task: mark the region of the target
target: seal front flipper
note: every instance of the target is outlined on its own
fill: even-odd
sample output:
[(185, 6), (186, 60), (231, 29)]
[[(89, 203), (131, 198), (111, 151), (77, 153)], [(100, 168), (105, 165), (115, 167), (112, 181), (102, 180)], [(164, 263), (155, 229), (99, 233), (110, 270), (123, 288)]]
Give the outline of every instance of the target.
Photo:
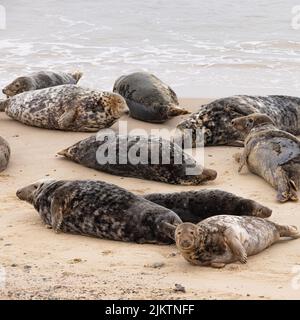
[(212, 262), (210, 266), (214, 268), (219, 268), (217, 269), (224, 268), (226, 264), (225, 263), (213, 262)]
[(230, 227), (225, 230), (224, 234), (226, 241), (226, 242), (234, 255), (242, 264), (247, 263), (247, 253), (245, 249), (240, 241), (236, 235), (235, 231)]
[(58, 120), (58, 124), (60, 128), (64, 130), (64, 129), (69, 127), (75, 119), (76, 117), (76, 109), (68, 109), (62, 114)]
[(64, 216), (68, 215), (68, 211), (66, 208), (70, 207), (69, 206), (70, 199), (67, 197), (61, 195), (65, 194), (58, 189), (59, 190), (58, 194), (54, 194), (53, 198), (51, 201), (51, 205), (50, 209), (51, 215), (51, 225), (53, 229), (58, 234), (61, 230), (61, 226), (63, 222)]
[(0, 112), (4, 112), (8, 104), (9, 99), (3, 99), (5, 100), (0, 100)]
[(239, 140), (235, 140), (237, 141), (232, 141), (227, 143), (226, 145), (233, 147), (244, 147), (244, 142)]

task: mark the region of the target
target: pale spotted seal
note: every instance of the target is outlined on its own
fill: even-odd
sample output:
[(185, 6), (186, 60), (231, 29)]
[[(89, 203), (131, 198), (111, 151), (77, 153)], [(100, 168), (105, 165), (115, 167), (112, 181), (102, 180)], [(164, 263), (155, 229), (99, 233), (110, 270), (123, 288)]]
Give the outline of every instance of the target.
[(291, 134), (276, 128), (271, 118), (262, 114), (253, 114), (248, 116), (242, 117), (232, 120), (232, 125), (246, 136), (244, 150), (241, 156), (236, 159), (240, 161), (239, 173), (245, 164), (250, 171), (262, 177), (277, 190), (277, 197), (278, 201), (283, 202), (290, 200), (294, 201), (298, 200), (297, 191), (300, 186), (300, 142), (296, 137)]
[(81, 72), (68, 73), (60, 72), (45, 71), (41, 71), (30, 74), (26, 76), (22, 76), (17, 78), (5, 87), (2, 91), (7, 97), (7, 98), (23, 92), (51, 87), (66, 84), (77, 84), (79, 80), (82, 76)]
[(71, 131), (89, 131), (94, 132), (104, 128), (109, 127), (128, 110), (126, 103), (123, 97), (116, 93), (98, 91), (82, 88), (76, 85), (63, 85), (43, 89), (21, 93), (6, 100), (5, 112), (8, 116), (25, 124), (48, 129), (53, 129)]
[(196, 129), (204, 129), (204, 141), (205, 145), (220, 145), (243, 146), (244, 136), (231, 125), (231, 120), (235, 118), (248, 115), (252, 113), (260, 113), (267, 114), (274, 122), (278, 128), (296, 135), (300, 133), (300, 98), (287, 96), (234, 96), (216, 100), (206, 105), (201, 106), (198, 112), (194, 113), (180, 123), (177, 127), (180, 131), (191, 128), (194, 145), (196, 140)]
[(167, 208), (177, 213), (183, 222), (188, 222), (197, 223), (204, 219), (214, 215), (227, 214), (231, 215), (246, 216), (268, 217), (272, 215), (272, 210), (250, 199), (243, 198), (222, 190), (213, 190), (203, 189), (205, 190), (168, 193), (154, 193), (145, 195), (144, 198)]
[(50, 226), (57, 232), (62, 232), (92, 236), (107, 239), (140, 243), (169, 244), (174, 243), (173, 237), (173, 230), (167, 226), (172, 225), (182, 222), (174, 212), (149, 201), (115, 185), (99, 181), (45, 181), (32, 184), (17, 191), (18, 198), (28, 202), (34, 206), (44, 223)]
[(282, 237), (289, 237), (293, 239), (299, 238), (300, 235), (296, 227), (277, 224), (268, 220), (256, 217), (246, 217), (237, 216), (221, 215), (208, 218), (197, 224), (187, 223), (180, 224), (175, 231), (175, 238), (177, 247), (184, 258), (192, 264), (203, 266), (209, 266), (219, 268), (223, 267), (227, 264), (239, 261), (242, 263), (247, 263), (247, 257), (259, 253), (276, 242)]
[(209, 180), (214, 180), (217, 175), (216, 171), (204, 168), (196, 163), (194, 159), (186, 153), (177, 145), (169, 141), (159, 138), (139, 136), (134, 136), (120, 135), (113, 133), (101, 136), (101, 132), (97, 136), (93, 136), (81, 141), (70, 147), (57, 153), (63, 156), (87, 167), (102, 171), (116, 175), (158, 181), (172, 184), (193, 185), (197, 185)]
[(127, 75), (122, 76), (114, 83), (113, 91), (122, 95), (125, 99), (130, 110), (130, 115), (134, 118), (144, 121), (157, 123), (161, 123), (175, 116), (189, 113), (188, 111), (180, 107), (175, 92), (168, 86), (155, 76), (149, 73), (143, 72), (137, 72)]
[(0, 138), (0, 172), (4, 171), (7, 167), (9, 162), (10, 154), (10, 152), (11, 154), (9, 145), (1, 136)]

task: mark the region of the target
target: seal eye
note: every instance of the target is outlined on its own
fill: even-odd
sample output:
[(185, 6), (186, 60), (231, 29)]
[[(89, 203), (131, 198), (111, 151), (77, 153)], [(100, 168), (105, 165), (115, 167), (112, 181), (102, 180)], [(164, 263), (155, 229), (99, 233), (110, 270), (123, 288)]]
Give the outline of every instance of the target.
[(178, 230), (177, 235), (181, 235), (181, 231), (179, 231)]
[(20, 87), (19, 83), (15, 83), (15, 87), (18, 88)]
[(250, 125), (251, 124), (255, 121), (251, 118), (249, 120)]

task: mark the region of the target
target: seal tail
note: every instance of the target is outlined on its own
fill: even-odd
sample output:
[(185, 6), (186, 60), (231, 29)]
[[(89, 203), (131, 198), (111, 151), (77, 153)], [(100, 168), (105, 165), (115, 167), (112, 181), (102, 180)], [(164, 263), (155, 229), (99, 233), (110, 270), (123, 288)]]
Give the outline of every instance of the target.
[(201, 174), (195, 175), (186, 175), (185, 177), (181, 177), (178, 182), (182, 185), (190, 185), (190, 186), (194, 185), (198, 185), (202, 184), (207, 181), (215, 180), (217, 177), (217, 173), (215, 170), (209, 169), (204, 168)]
[(58, 152), (57, 151), (57, 155), (63, 156), (68, 158), (69, 156), (69, 148), (62, 150)]
[(281, 225), (275, 224), (275, 225), (277, 229), (280, 234), (280, 237), (289, 237), (293, 239), (297, 239), (300, 238), (300, 234), (296, 226), (285, 225)]
[(81, 78), (83, 75), (83, 73), (78, 71), (77, 71), (73, 73), (72, 74), (72, 75), (75, 80), (77, 84), (78, 82)]
[(168, 118), (177, 116), (191, 113), (191, 112), (181, 107), (175, 105), (171, 105), (169, 108), (168, 113)]

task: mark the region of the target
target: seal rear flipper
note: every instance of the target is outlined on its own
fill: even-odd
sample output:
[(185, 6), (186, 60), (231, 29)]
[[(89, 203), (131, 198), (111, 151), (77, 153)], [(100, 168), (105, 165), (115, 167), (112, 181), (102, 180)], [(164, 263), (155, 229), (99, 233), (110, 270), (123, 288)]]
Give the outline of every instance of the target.
[(76, 109), (68, 109), (62, 114), (58, 120), (58, 124), (59, 128), (63, 130), (69, 127), (75, 119), (76, 117)]
[(225, 230), (224, 234), (226, 242), (231, 250), (232, 252), (241, 263), (247, 263), (247, 253), (245, 249), (240, 241), (236, 235), (234, 230), (230, 227)]
[(289, 237), (293, 239), (297, 239), (300, 238), (300, 234), (296, 226), (285, 225), (281, 225), (274, 223), (274, 224), (280, 235), (280, 237)]
[(73, 73), (72, 72), (72, 77), (75, 79), (76, 83), (77, 84), (79, 80), (80, 80), (83, 75), (83, 73), (78, 71), (77, 71)]
[(289, 201), (289, 200), (294, 201), (298, 201), (297, 191), (297, 187), (294, 180), (290, 179), (287, 171), (282, 167), (278, 167), (275, 172), (275, 178), (277, 185), (277, 199), (278, 201), (283, 203)]
[(169, 107), (168, 111), (167, 115), (168, 113), (168, 118), (177, 116), (191, 113), (191, 112), (185, 109), (175, 105), (173, 105)]

